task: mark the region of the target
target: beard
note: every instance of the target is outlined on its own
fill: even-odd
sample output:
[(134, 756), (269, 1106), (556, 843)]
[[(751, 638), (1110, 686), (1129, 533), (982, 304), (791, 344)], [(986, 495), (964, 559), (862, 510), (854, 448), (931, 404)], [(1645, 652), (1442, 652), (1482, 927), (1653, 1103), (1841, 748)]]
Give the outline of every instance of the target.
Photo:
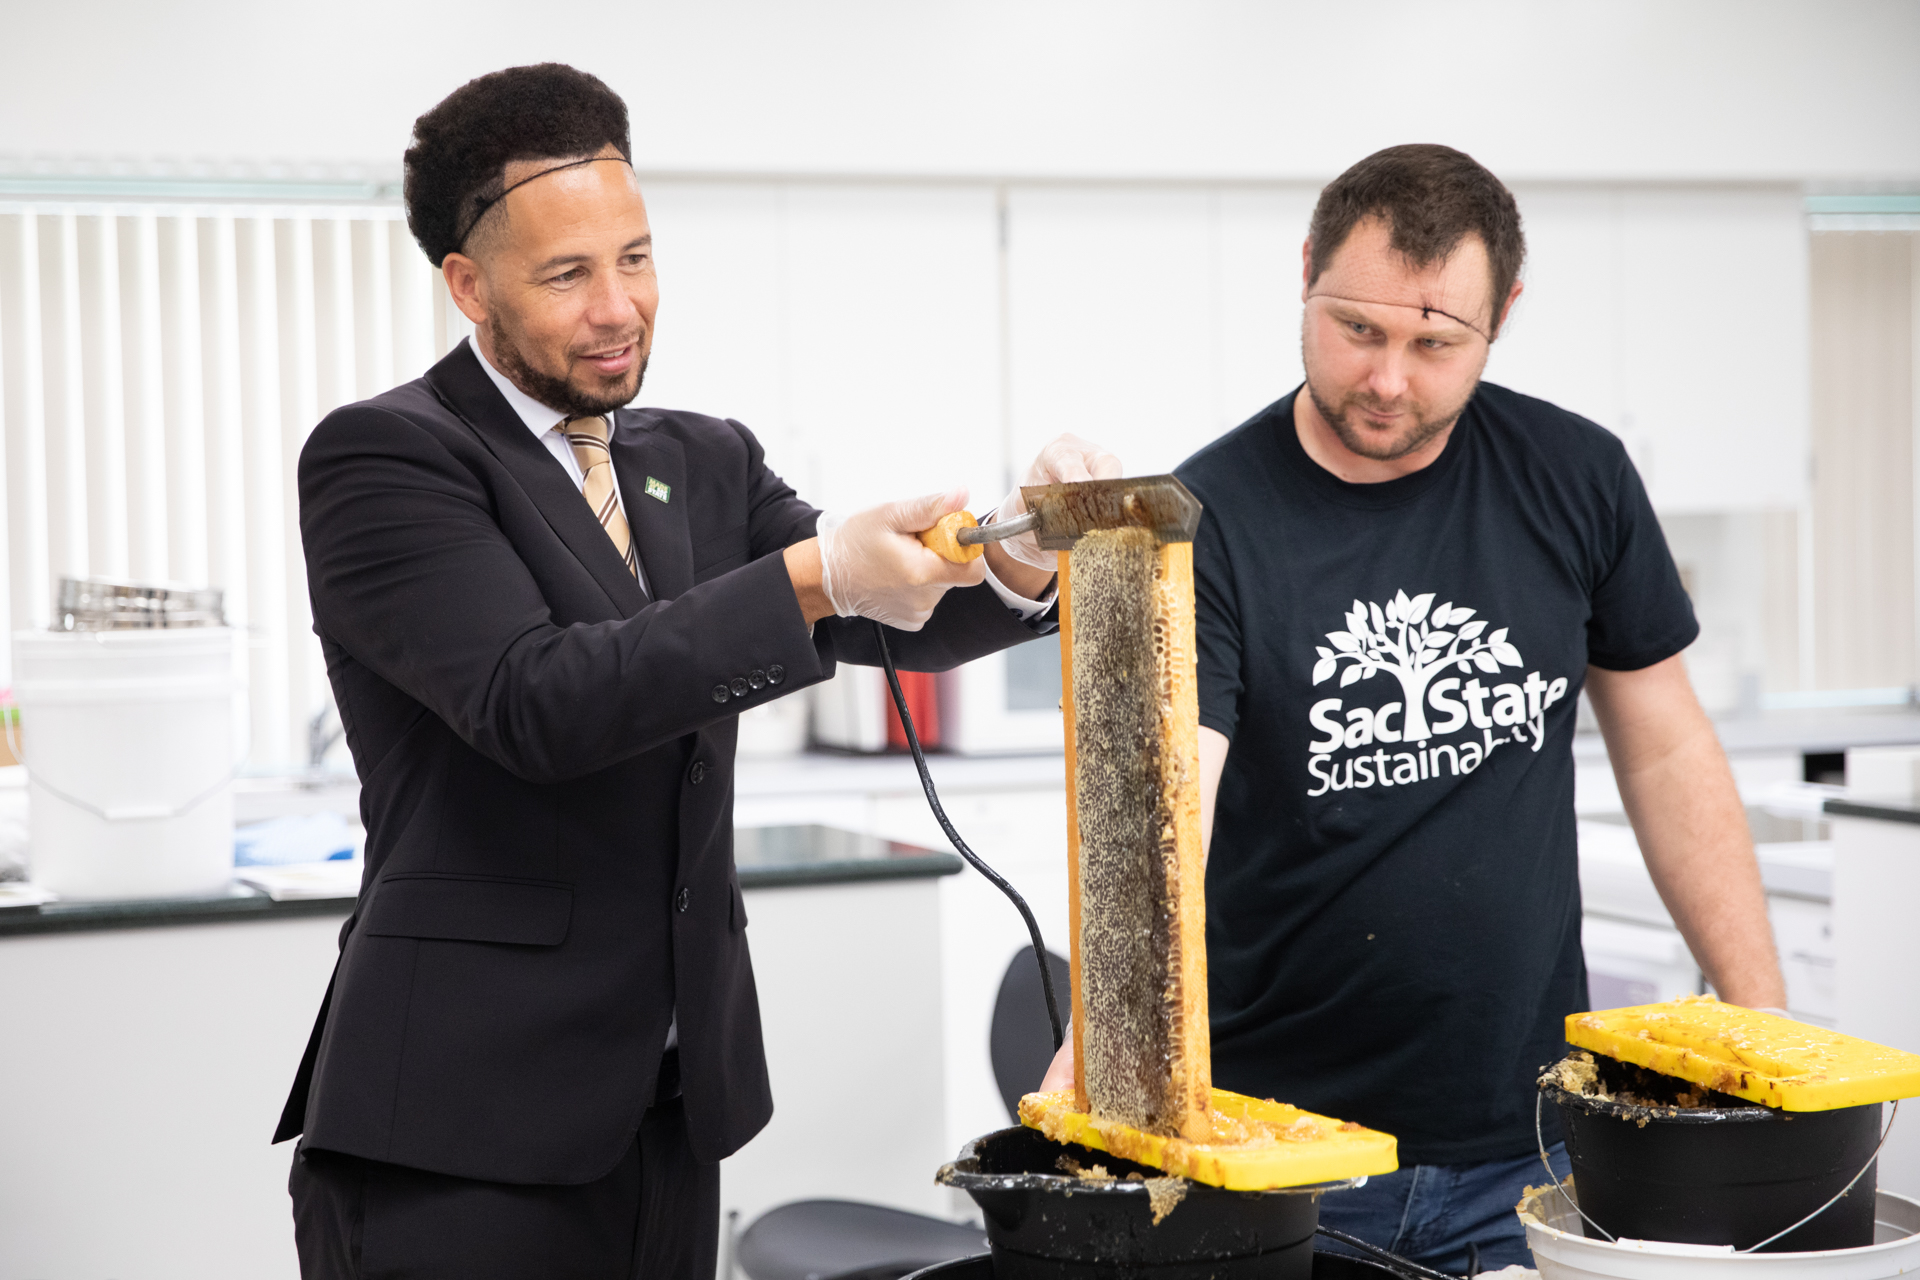
[[(1416, 404), (1389, 404), (1363, 391), (1345, 395), (1337, 405), (1318, 388), (1303, 337), (1302, 354), (1307, 393), (1319, 413), (1346, 449), (1361, 457), (1384, 462), (1396, 461), (1421, 449), (1455, 425), (1478, 386), (1477, 376), (1454, 406), (1435, 412)], [(1377, 413), (1399, 412), (1411, 407), (1415, 422), (1397, 435), (1383, 438), (1378, 430), (1364, 425), (1357, 411), (1367, 408)]]
[[(497, 366), (513, 383), (535, 400), (572, 418), (607, 415), (635, 399), (643, 382), (651, 352), (642, 352), (633, 369), (615, 381), (594, 379), (604, 385), (596, 390), (582, 390), (567, 378), (554, 376), (535, 368), (526, 358), (516, 328), (506, 316), (496, 312), (490, 337)], [(645, 336), (643, 329), (626, 339), (638, 347)]]

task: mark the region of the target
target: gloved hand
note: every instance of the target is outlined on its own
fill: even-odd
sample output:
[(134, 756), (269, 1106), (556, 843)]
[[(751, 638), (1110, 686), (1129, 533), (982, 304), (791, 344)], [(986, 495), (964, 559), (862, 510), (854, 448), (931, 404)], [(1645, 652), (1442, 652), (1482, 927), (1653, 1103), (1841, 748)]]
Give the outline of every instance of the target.
[[(1045, 445), (1018, 482), (1021, 487), (1121, 477), (1121, 460), (1091, 442), (1069, 433), (1061, 435)], [(1057, 572), (1057, 552), (1040, 549), (1036, 532), (1027, 532), (999, 543), (1014, 560), (1050, 572)], [(1025, 513), (1027, 508), (1017, 486), (995, 511), (989, 523), (1007, 521)]]
[(817, 523), (823, 589), (839, 616), (863, 616), (909, 632), (921, 629), (944, 593), (952, 587), (976, 585), (985, 579), (985, 562), (978, 558), (964, 565), (954, 565), (924, 546), (915, 536), (947, 514), (965, 507), (967, 491), (963, 487), (945, 493), (885, 504), (844, 517), (824, 512)]

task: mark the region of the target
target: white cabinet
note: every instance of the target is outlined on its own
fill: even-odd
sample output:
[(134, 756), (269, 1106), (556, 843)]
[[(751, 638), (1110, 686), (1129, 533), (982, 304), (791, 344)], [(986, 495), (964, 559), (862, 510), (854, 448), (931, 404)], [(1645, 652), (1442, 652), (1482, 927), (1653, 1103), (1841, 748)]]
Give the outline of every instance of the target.
[(1222, 428), (1214, 397), (1217, 339), (1210, 195), (1203, 190), (1016, 188), (1009, 196), (1009, 340), (1015, 459), (1025, 458), (1058, 432), (1071, 431), (1098, 441), (1120, 456), (1131, 474), (1166, 472)]
[(1832, 905), (1826, 902), (1772, 895), (1768, 897), (1769, 917), (1786, 986), (1788, 1011), (1797, 1019), (1825, 1026), (1834, 1026), (1838, 1015)]
[[(830, 504), (860, 503), (962, 480), (982, 510), (1042, 442), (1067, 429), (1107, 443), (1135, 474), (1164, 470), (1292, 388), (1299, 379), (1300, 253), (1317, 190), (1310, 185), (1190, 186), (1011, 184), (1003, 222), (992, 185), (659, 182), (648, 185), (663, 293), (655, 355), (642, 401), (738, 416), (760, 433), (777, 465), (802, 491)], [(1589, 417), (1623, 438), (1662, 513), (1796, 508), (1808, 486), (1807, 243), (1799, 191), (1787, 185), (1654, 187), (1523, 185), (1516, 189), (1529, 239), (1527, 290), (1490, 358), (1486, 377)]]
[(815, 505), (848, 510), (966, 483), (974, 511), (983, 513), (1001, 498), (1005, 481), (1000, 419), (996, 215), (992, 192), (985, 188), (837, 187), (794, 185), (785, 192), (785, 368), (793, 427), (809, 467), (804, 477), (791, 477)]
[(970, 485), (976, 512), (1000, 498), (1006, 474), (1000, 408), (996, 215), (991, 188), (663, 182), (647, 186), (662, 295), (654, 353), (640, 402), (739, 418), (761, 439), (772, 467), (816, 506), (854, 509), (959, 483)]
[[(1624, 822), (1581, 818), (1577, 825), (1584, 923), (1583, 936), (1593, 1007), (1602, 1008), (1667, 999), (1701, 990), (1701, 972), (1660, 897), (1631, 830)], [(1756, 844), (1771, 926), (1787, 990), (1787, 1007), (1794, 1018), (1831, 1027), (1840, 1016), (1835, 974), (1834, 909), (1830, 900), (1834, 861), (1834, 844), (1824, 840)]]
[(1587, 962), (1590, 1002), (1594, 1008), (1613, 1008), (1670, 1000), (1699, 991), (1699, 972), (1681, 935), (1674, 928), (1615, 920), (1589, 914), (1582, 921), (1582, 943)]
[(1526, 289), (1488, 362), (1487, 379), (1549, 400), (1599, 423), (1623, 438), (1661, 513), (1794, 508), (1806, 500), (1809, 456), (1808, 245), (1801, 195), (1796, 187), (1781, 185), (1651, 188), (1520, 185), (1516, 190), (1529, 243)]

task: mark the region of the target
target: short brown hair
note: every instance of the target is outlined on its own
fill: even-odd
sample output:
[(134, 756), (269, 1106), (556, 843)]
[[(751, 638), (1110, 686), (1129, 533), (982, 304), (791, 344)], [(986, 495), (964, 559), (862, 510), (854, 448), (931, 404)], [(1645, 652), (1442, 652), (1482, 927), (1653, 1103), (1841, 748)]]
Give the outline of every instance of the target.
[(1310, 285), (1318, 279), (1355, 226), (1369, 216), (1379, 216), (1389, 225), (1391, 247), (1418, 269), (1449, 258), (1468, 234), (1478, 234), (1488, 254), (1492, 292), (1491, 334), (1498, 332), (1501, 308), (1524, 263), (1525, 245), (1519, 212), (1511, 192), (1488, 170), (1463, 152), (1438, 144), (1407, 144), (1381, 150), (1356, 163), (1321, 191), (1310, 222)]

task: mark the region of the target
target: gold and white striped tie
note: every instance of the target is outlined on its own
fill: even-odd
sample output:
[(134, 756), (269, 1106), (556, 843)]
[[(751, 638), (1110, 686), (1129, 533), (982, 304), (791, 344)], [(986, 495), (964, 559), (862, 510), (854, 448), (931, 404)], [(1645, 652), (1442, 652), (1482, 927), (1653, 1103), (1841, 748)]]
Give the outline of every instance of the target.
[(556, 428), (562, 432), (584, 476), (583, 495), (629, 570), (638, 579), (638, 559), (628, 523), (620, 507), (609, 448), (609, 424), (606, 418), (594, 416), (569, 419)]

